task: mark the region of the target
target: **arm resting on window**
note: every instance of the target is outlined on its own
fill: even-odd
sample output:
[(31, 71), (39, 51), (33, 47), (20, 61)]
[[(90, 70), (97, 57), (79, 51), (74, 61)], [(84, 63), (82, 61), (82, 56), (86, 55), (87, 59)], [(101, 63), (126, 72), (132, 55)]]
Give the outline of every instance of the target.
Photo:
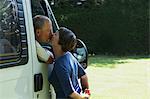
[(52, 53), (51, 52), (47, 52), (36, 40), (36, 45), (37, 55), (40, 60), (45, 62), (49, 64), (53, 62), (54, 57)]

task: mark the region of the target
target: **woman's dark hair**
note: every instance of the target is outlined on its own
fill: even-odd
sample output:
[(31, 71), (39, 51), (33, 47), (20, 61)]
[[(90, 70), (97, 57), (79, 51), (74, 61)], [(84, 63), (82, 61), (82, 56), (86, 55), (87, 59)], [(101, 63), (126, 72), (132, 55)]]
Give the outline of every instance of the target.
[(75, 47), (77, 43), (77, 40), (75, 34), (70, 30), (64, 27), (60, 27), (59, 31), (58, 29), (59, 35), (59, 44), (60, 44), (62, 49), (64, 52), (73, 50)]

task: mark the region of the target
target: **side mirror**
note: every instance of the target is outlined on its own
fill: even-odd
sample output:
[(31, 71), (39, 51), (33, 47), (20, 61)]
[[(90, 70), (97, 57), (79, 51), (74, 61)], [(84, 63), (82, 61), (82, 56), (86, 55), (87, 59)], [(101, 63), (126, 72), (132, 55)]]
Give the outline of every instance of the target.
[(88, 53), (87, 48), (83, 41), (82, 41), (79, 39), (77, 39), (77, 44), (74, 50), (73, 49), (73, 54), (74, 56), (79, 62), (83, 67), (85, 70), (87, 68), (88, 64)]

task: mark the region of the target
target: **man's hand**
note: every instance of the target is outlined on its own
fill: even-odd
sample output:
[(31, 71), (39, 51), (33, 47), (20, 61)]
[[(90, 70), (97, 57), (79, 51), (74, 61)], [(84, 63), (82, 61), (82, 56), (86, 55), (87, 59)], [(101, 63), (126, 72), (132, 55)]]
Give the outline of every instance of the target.
[(49, 64), (52, 64), (54, 61), (54, 57), (50, 56), (47, 62), (45, 63)]
[(54, 61), (54, 57), (53, 53), (48, 50), (46, 50), (49, 56), (48, 60), (45, 62), (48, 64), (52, 64)]

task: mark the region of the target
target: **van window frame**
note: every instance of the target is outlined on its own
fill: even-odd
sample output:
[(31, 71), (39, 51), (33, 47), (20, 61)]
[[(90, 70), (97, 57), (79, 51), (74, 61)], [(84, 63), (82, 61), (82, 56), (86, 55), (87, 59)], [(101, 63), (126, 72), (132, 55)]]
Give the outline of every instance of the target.
[[(58, 24), (53, 13), (49, 4), (47, 0), (39, 0), (35, 1), (31, 0), (31, 4), (32, 16), (33, 17), (37, 15), (43, 15), (48, 17), (52, 22), (53, 32), (55, 33), (59, 28)], [(40, 42), (40, 45), (45, 49), (51, 52), (53, 52), (52, 47), (49, 43)], [(38, 57), (38, 61), (41, 63), (46, 63), (42, 61), (41, 61)], [(39, 10), (38, 11), (34, 8), (38, 8)]]
[[(19, 29), (19, 33), (20, 43), (21, 41), (20, 46), (20, 48), (19, 53), (18, 53), (13, 56), (17, 58), (13, 58), (15, 59), (15, 61), (8, 57), (11, 57), (11, 55), (5, 56), (4, 57), (0, 56), (0, 62), (1, 60), (0, 65), (0, 69), (11, 67), (24, 65), (28, 63), (28, 50), (27, 37), (26, 28), (25, 21), (24, 12), (22, 0), (16, 0), (11, 2), (15, 3), (16, 7), (15, 11), (16, 11), (18, 19), (17, 22), (18, 22), (18, 26), (17, 28)], [(3, 63), (3, 60), (6, 60), (7, 62), (4, 61)]]
[(45, 17), (46, 15), (49, 19), (50, 17), (51, 22), (52, 21), (53, 30), (54, 34), (59, 28), (58, 24), (56, 20), (52, 10), (47, 0), (41, 0), (40, 3), (42, 7), (45, 12)]

